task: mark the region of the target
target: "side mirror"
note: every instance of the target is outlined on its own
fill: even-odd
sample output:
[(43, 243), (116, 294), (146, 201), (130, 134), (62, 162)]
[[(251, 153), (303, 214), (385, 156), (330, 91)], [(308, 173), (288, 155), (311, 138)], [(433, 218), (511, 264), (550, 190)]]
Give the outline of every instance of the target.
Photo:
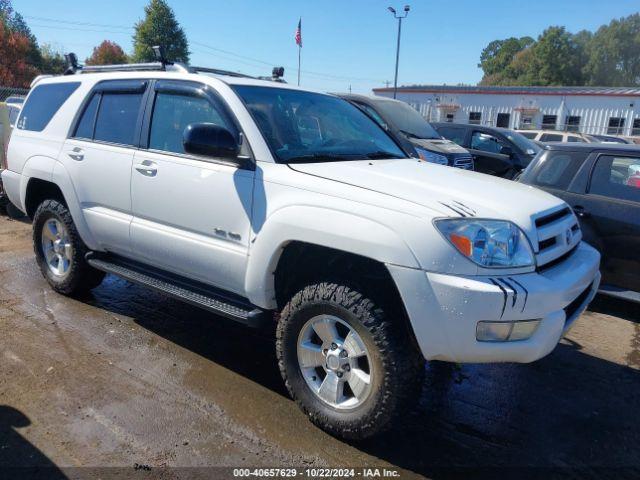
[(230, 159), (235, 159), (239, 156), (240, 147), (234, 135), (228, 129), (212, 123), (195, 123), (187, 126), (184, 131), (183, 136), (183, 144), (185, 152), (191, 154), (212, 157)]

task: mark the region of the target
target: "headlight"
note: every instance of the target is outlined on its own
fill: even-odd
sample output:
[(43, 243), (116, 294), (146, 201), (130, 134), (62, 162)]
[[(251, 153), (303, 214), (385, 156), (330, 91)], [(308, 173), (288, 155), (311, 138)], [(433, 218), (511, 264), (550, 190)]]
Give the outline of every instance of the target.
[(522, 230), (509, 221), (497, 220), (484, 220), (468, 218), (464, 219), (441, 219), (434, 222), (437, 228), (444, 236), (458, 251), (477, 264), (483, 267), (495, 268), (516, 267), (525, 267), (534, 265), (534, 257), (531, 247)]
[(432, 163), (443, 165), (448, 165), (448, 160), (446, 156), (435, 153), (418, 147), (415, 147), (420, 159), (421, 159), (427, 162)]

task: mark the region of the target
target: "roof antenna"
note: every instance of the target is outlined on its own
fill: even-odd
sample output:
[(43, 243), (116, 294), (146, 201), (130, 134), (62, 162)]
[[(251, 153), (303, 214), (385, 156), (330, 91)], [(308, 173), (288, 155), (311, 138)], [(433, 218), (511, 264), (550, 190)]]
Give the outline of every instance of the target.
[(158, 45), (152, 47), (156, 61), (157, 61), (162, 64), (163, 67), (166, 67), (168, 65), (173, 65), (173, 62), (171, 62), (166, 58), (166, 54), (164, 46)]
[(64, 55), (66, 63), (66, 68), (63, 75), (70, 75), (74, 74), (83, 68), (79, 66), (77, 57), (75, 53), (70, 52), (70, 53)]

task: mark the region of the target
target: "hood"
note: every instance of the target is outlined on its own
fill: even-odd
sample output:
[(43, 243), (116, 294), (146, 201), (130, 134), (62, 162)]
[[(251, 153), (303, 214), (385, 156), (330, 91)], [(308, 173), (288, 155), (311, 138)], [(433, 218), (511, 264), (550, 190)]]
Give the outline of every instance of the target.
[(295, 171), (373, 191), (426, 207), (442, 216), (451, 217), (472, 216), (480, 218), (489, 218), (510, 220), (522, 228), (527, 234), (533, 234), (535, 217), (564, 205), (562, 200), (538, 189), (508, 180), (476, 172), (431, 164), (410, 159), (388, 160), (336, 162), (301, 164), (293, 164), (289, 166)]
[(447, 154), (464, 154), (469, 152), (466, 149), (449, 140), (439, 139), (422, 139), (410, 138), (409, 140), (413, 145), (433, 152)]

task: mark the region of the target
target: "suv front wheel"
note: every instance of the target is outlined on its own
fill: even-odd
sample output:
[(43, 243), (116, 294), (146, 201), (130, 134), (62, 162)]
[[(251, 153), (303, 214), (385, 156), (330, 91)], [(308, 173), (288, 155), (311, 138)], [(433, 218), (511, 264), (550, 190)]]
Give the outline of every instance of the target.
[(379, 306), (360, 292), (347, 286), (334, 283), (320, 283), (308, 286), (293, 296), (281, 313), (277, 330), (277, 353), (281, 372), (290, 393), (300, 407), (316, 425), (337, 436), (349, 439), (361, 439), (373, 436), (389, 428), (401, 414), (406, 413), (421, 389), (424, 361), (411, 342), (401, 324), (391, 320)]
[(100, 284), (104, 277), (104, 273), (93, 268), (86, 262), (85, 257), (88, 250), (77, 231), (70, 213), (64, 204), (56, 200), (45, 200), (36, 210), (33, 220), (33, 237), (34, 249), (38, 265), (44, 277), (55, 291), (67, 295), (84, 292), (96, 287)]

